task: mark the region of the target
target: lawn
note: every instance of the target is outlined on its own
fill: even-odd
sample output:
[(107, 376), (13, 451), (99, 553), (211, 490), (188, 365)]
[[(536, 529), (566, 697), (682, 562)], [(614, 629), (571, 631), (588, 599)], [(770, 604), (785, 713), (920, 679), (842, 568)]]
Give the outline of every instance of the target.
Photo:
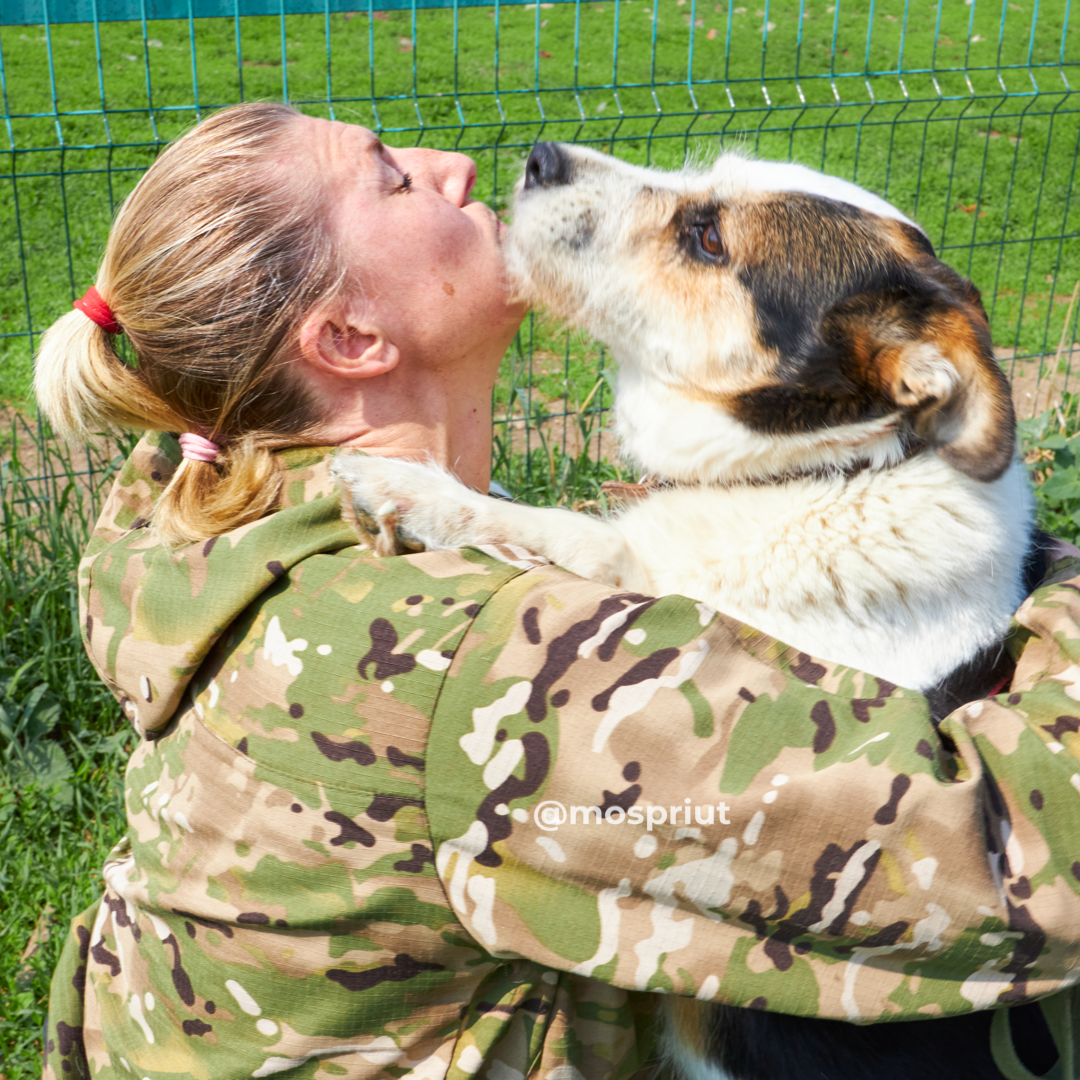
[[(1075, 86), (1080, 40), (1066, 0), (805, 2), (662, 0), (590, 0), (576, 3), (259, 17), (0, 27), (0, 86), (6, 111), (0, 137), (0, 402), (27, 411), (33, 338), (92, 282), (113, 210), (164, 143), (209, 109), (245, 98), (288, 98), (309, 113), (368, 123), (392, 143), (455, 147), (475, 155), (481, 171), (476, 193), (501, 212), (529, 146), (539, 137), (585, 141), (633, 161), (675, 167), (731, 146), (824, 168), (883, 194), (922, 223), (943, 256), (982, 288), (1000, 355), (1032, 395), (1023, 432), (1045, 522), (1072, 539), (1080, 532), (1080, 404), (1067, 381), (1080, 304), (1069, 303), (1080, 277), (1080, 210), (1072, 191), (1080, 128)], [(115, 704), (97, 682), (78, 642), (73, 574), (102, 479), (123, 448), (108, 446), (85, 460), (62, 453), (34, 422), (17, 418), (0, 437), (0, 848), (5, 917), (0, 924), (0, 1080), (36, 1076), (48, 979), (67, 919), (99, 893), (104, 854), (123, 832), (122, 771), (131, 738)], [(525, 501), (584, 505), (617, 467), (600, 459), (611, 446), (600, 430), (609, 396), (610, 362), (598, 345), (537, 315), (530, 318), (506, 358), (497, 396), (496, 475)], [(73, 475), (90, 464), (96, 481)]]
[[(100, 890), (103, 855), (122, 833), (123, 806), (120, 794), (124, 761), (133, 741), (114, 700), (97, 679), (80, 645), (75, 610), (74, 571), (96, 503), (95, 484), (74, 476), (71, 458), (18, 419), (7, 440), (35, 450), (32, 472), (53, 474), (53, 480), (27, 482), (18, 462), (5, 461), (0, 472), (0, 758), (0, 892), (4, 897), (4, 918), (0, 922), (0, 1074), (11, 1080), (39, 1073), (40, 1037), (49, 978), (67, 918), (89, 904)], [(89, 462), (99, 479), (115, 464), (117, 447), (93, 454)]]
[[(1065, 240), (1080, 231), (1080, 207), (1071, 196), (1080, 122), (1069, 66), (1080, 60), (1080, 35), (1064, 0), (964, 4), (903, 0), (737, 4), (681, 0), (596, 0), (574, 3), (216, 19), (140, 21), (0, 27), (0, 65), (9, 122), (0, 139), (7, 185), (0, 211), (0, 400), (26, 399), (32, 338), (91, 283), (113, 209), (163, 144), (204, 111), (242, 98), (289, 98), (307, 112), (365, 123), (395, 142), (459, 148), (475, 155), (479, 165), (478, 195), (502, 211), (528, 148), (538, 137), (585, 141), (634, 161), (670, 166), (710, 158), (722, 144), (797, 160), (855, 180), (884, 195), (922, 223), (946, 260), (973, 278), (985, 294), (996, 343), (1006, 355), (1041, 357), (1056, 351), (1080, 269), (1080, 247)], [(508, 359), (499, 404), (522, 406), (516, 386), (561, 410), (586, 397), (600, 372), (598, 348), (537, 318)]]

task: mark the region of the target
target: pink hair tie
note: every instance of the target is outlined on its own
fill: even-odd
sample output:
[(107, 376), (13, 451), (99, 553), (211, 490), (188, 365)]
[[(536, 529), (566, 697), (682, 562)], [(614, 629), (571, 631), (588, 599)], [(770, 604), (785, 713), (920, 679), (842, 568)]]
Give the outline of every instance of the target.
[(179, 438), (183, 459), (208, 463), (214, 463), (217, 459), (221, 449), (218, 445), (199, 435), (190, 432), (181, 434)]

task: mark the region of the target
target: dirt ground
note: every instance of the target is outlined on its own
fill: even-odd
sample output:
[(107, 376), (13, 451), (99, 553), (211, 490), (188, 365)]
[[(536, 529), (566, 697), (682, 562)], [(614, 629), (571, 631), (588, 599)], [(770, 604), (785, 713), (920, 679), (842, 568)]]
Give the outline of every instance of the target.
[[(56, 440), (44, 443), (38, 432), (36, 419), (11, 406), (0, 406), (0, 463), (5, 467), (1, 483), (7, 483), (14, 479), (26, 482), (30, 491), (16, 492), (16, 502), (28, 496), (33, 499), (57, 496), (65, 489), (71, 475), (86, 494), (101, 487), (105, 474), (112, 471), (111, 467), (118, 455), (118, 447), (109, 440), (103, 440), (97, 445), (75, 444), (68, 446)], [(19, 468), (12, 474), (8, 467), (16, 458)]]
[(1063, 350), (1059, 358), (1053, 354), (1012, 361), (1012, 349), (996, 349), (995, 353), (1012, 381), (1014, 407), (1018, 418), (1026, 419), (1061, 403), (1063, 392), (1080, 393), (1080, 344), (1069, 350)]
[[(512, 418), (504, 423), (505, 416), (496, 416), (495, 434), (500, 437), (505, 430), (510, 432), (512, 451), (518, 455), (545, 445), (549, 451), (557, 453), (564, 452), (572, 456), (578, 456), (586, 443), (575, 417), (558, 415), (565, 407), (561, 398), (546, 404), (548, 411), (556, 415), (541, 424), (542, 440), (535, 429), (530, 433), (525, 418)], [(617, 446), (613, 435), (604, 425), (610, 423), (612, 413), (608, 412), (596, 419), (588, 439), (589, 456), (600, 459), (614, 460), (617, 455)]]

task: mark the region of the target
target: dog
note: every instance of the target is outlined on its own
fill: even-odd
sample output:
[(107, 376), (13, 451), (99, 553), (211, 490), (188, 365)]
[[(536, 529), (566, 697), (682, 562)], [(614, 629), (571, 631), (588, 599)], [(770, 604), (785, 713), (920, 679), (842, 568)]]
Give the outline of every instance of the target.
[[(383, 551), (401, 541), (430, 549), (494, 543), (519, 544), (586, 578), (644, 595), (688, 595), (803, 650), (924, 692), (936, 717), (1000, 688), (1011, 668), (1002, 643), (1016, 609), (1041, 576), (1042, 558), (1026, 471), (1018, 458), (1010, 386), (995, 357), (979, 290), (939, 260), (926, 234), (899, 210), (859, 186), (800, 166), (723, 153), (710, 168), (665, 172), (633, 166), (590, 149), (547, 143), (533, 148), (517, 191), (506, 260), (521, 297), (599, 338), (619, 364), (613, 423), (624, 455), (651, 477), (619, 513), (603, 518), (491, 500), (430, 465), (355, 456), (338, 458), (334, 468), (352, 514), (375, 520)], [(686, 1002), (669, 1004), (666, 1042), (674, 1070), (690, 1080), (784, 1080), (1000, 1077), (989, 1053), (989, 1014), (865, 1027)], [(1050, 1042), (1036, 1005), (1010, 1014), (1018, 1054), (1041, 1066)]]

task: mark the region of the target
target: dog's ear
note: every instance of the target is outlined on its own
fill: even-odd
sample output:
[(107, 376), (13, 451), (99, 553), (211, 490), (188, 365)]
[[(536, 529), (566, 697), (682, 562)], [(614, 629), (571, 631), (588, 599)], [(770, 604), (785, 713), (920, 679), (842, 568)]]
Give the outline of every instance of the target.
[(967, 475), (987, 483), (1001, 476), (1014, 458), (1016, 425), (1009, 384), (994, 355), (988, 325), (979, 294), (973, 286), (948, 270), (947, 278), (912, 287), (891, 289), (882, 294), (854, 297), (826, 314), (822, 329), (824, 338), (846, 355), (846, 375), (905, 411), (916, 435), (935, 449), (946, 462)]

